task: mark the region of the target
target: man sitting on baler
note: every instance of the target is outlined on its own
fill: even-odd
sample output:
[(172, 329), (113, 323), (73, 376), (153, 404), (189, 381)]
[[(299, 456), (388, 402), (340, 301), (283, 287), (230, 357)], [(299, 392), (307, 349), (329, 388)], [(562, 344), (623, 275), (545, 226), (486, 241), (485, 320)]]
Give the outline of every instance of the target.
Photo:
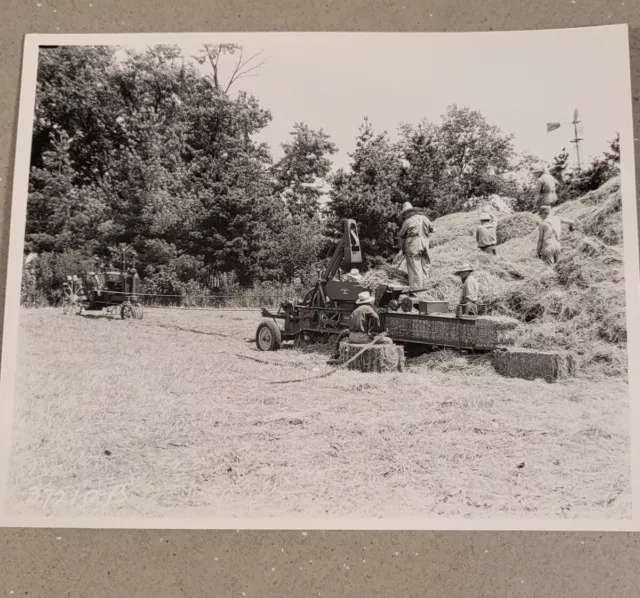
[[(371, 333), (380, 331), (380, 318), (372, 306), (376, 299), (367, 291), (360, 293), (356, 302), (358, 306), (352, 313), (349, 328), (342, 331), (338, 336), (330, 363), (338, 362), (339, 356), (339, 349), (341, 341), (348, 337), (349, 343), (356, 344), (367, 344), (371, 342), (375, 335)], [(380, 343), (392, 343), (391, 339), (385, 337), (379, 340)]]

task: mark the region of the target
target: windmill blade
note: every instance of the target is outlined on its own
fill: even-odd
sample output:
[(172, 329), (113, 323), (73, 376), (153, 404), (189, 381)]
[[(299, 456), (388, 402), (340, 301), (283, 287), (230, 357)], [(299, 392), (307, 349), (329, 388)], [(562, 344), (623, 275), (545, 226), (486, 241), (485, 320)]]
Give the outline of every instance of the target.
[(579, 121), (579, 117), (578, 110), (577, 107), (574, 111), (574, 123), (580, 122)]

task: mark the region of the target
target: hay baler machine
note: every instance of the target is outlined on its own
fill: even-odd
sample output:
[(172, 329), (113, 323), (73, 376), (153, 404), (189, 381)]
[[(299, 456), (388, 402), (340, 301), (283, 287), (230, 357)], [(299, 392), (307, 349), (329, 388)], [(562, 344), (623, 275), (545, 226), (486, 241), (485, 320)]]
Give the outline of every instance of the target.
[(356, 306), (358, 294), (368, 289), (359, 282), (335, 280), (337, 273), (346, 266), (356, 266), (363, 263), (356, 221), (348, 219), (344, 223), (343, 234), (336, 247), (329, 263), (319, 276), (314, 287), (308, 292), (302, 300), (289, 300), (282, 303), (276, 314), (265, 308), (262, 309), (263, 320), (258, 327), (256, 334), (256, 342), (258, 349), (265, 351), (278, 349), (283, 341), (294, 340), (328, 341), (348, 326), (351, 314)]
[(346, 265), (352, 266), (363, 263), (356, 222), (346, 219), (343, 234), (326, 269), (302, 301), (290, 300), (281, 304), (276, 314), (263, 307), (262, 312), (263, 319), (256, 332), (256, 344), (259, 350), (266, 351), (278, 350), (283, 341), (306, 339), (327, 342), (349, 326), (351, 314), (355, 308), (358, 294), (368, 289), (375, 297), (374, 307), (380, 316), (381, 326), (393, 341), (404, 345), (437, 348), (448, 348), (478, 352), (493, 351), (511, 343), (509, 332), (515, 328), (515, 324), (504, 319), (499, 323), (494, 319), (484, 317), (486, 313), (484, 306), (480, 306), (480, 316), (461, 315), (460, 306), (452, 313), (446, 301), (424, 301), (417, 296), (422, 290), (413, 291), (406, 285), (379, 285), (373, 290), (357, 282), (334, 280), (337, 273)]
[[(119, 314), (122, 319), (143, 319), (143, 308), (138, 296), (140, 289), (140, 280), (134, 261), (131, 268), (126, 269), (126, 263), (123, 258), (122, 269), (109, 268), (104, 271), (93, 271), (85, 273), (81, 285), (77, 276), (68, 276), (65, 288), (71, 290), (64, 293), (70, 295), (70, 303), (77, 306), (77, 314), (86, 311), (101, 311), (106, 310), (107, 315), (113, 316)], [(65, 314), (74, 311), (75, 307), (65, 310)]]

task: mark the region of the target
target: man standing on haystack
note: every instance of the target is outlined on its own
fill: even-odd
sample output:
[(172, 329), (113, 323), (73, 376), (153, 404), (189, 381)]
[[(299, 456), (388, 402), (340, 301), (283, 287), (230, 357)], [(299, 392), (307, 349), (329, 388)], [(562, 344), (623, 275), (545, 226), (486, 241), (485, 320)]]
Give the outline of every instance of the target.
[(424, 289), (428, 280), (430, 260), (429, 251), (429, 235), (434, 232), (434, 226), (426, 216), (418, 213), (418, 209), (413, 207), (410, 202), (405, 202), (399, 216), (404, 220), (399, 235), (400, 245), (406, 261), (410, 289), (414, 291)]
[(479, 249), (488, 254), (492, 255), (496, 255), (497, 238), (496, 237), (497, 223), (494, 217), (486, 212), (480, 213), (480, 224), (476, 230), (476, 239)]
[(557, 196), (556, 189), (559, 183), (546, 169), (543, 165), (539, 164), (532, 169), (533, 173), (537, 180), (535, 195), (536, 206), (539, 207), (545, 205), (551, 207), (555, 205), (557, 201)]
[(479, 286), (477, 281), (473, 275), (474, 270), (470, 265), (464, 264), (453, 273), (460, 278), (462, 285), (461, 293), (459, 303), (462, 315), (478, 315), (478, 305)]

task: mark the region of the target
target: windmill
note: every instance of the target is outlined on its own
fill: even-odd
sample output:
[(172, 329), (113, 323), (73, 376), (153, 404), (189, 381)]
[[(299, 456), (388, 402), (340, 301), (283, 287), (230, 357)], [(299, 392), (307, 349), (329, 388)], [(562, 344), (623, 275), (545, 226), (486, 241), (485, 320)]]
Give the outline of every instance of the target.
[(563, 125), (561, 124), (573, 125), (574, 137), (570, 141), (574, 146), (573, 156), (574, 160), (574, 167), (578, 173), (581, 169), (580, 142), (584, 139), (578, 135), (582, 132), (581, 122), (579, 119), (579, 113), (577, 107), (574, 111), (573, 120), (569, 123), (561, 123), (557, 122), (553, 123), (547, 123), (547, 133), (557, 130)]
[[(574, 138), (570, 142), (574, 144), (574, 155), (576, 170), (579, 171), (581, 170), (580, 154), (580, 148), (579, 144), (582, 139), (578, 135), (578, 126), (581, 122), (579, 119), (578, 110), (577, 107), (574, 111), (574, 118), (572, 122), (574, 129)], [(582, 129), (582, 127), (579, 128)]]

